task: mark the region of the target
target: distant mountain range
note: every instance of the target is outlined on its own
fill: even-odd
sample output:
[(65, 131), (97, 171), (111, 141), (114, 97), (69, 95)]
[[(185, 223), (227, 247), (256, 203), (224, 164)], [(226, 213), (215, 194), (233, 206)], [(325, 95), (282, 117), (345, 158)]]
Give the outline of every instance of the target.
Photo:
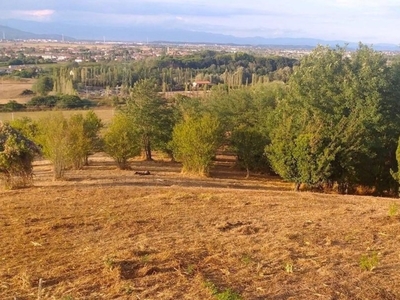
[(66, 36), (61, 35), (63, 34), (39, 34), (28, 32), (5, 26), (0, 25), (0, 39), (14, 40), (19, 39), (25, 40), (28, 39), (39, 39), (54, 40), (58, 40), (60, 41), (64, 39), (66, 41), (72, 41), (76, 39)]
[[(0, 26), (0, 40), (3, 32), (6, 39), (49, 39), (70, 41), (79, 40), (103, 41), (140, 42), (157, 42), (196, 43), (221, 44), (250, 45), (292, 48), (313, 48), (319, 44), (324, 45), (334, 46), (338, 45), (342, 46), (346, 45), (350, 49), (357, 49), (358, 43), (337, 40), (333, 41), (308, 38), (267, 38), (255, 36), (256, 37), (238, 37), (230, 35), (219, 34), (173, 28), (161, 28), (153, 26), (117, 27), (105, 27), (85, 26), (76, 24), (50, 23), (15, 20), (7, 20), (7, 26)], [(383, 51), (400, 51), (399, 46), (394, 44), (374, 44), (373, 49)]]

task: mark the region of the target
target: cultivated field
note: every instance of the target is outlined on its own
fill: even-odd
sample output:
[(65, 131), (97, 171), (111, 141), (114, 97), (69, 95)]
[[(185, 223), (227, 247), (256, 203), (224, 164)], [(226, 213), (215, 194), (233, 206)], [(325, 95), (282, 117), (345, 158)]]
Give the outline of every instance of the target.
[[(236, 171), (227, 164), (220, 163), (213, 171), (211, 179), (182, 176), (179, 164), (167, 162), (132, 162), (132, 171), (119, 171), (105, 156), (97, 155), (85, 170), (68, 172), (66, 182), (51, 182), (50, 165), (45, 161), (35, 162), (35, 187), (12, 191), (0, 191), (0, 299), (241, 299), (288, 299), (400, 299), (400, 218), (394, 210), (399, 202), (393, 199), (291, 192), (291, 186), (276, 179), (259, 176), (244, 180), (244, 173)], [(134, 171), (150, 170), (151, 176), (137, 176)], [(360, 263), (368, 270), (362, 270)]]
[(14, 100), (21, 104), (25, 103), (31, 99), (33, 95), (23, 96), (20, 94), (27, 89), (31, 90), (35, 80), (33, 79), (10, 80), (2, 78), (0, 78), (0, 104), (7, 104), (10, 100)]

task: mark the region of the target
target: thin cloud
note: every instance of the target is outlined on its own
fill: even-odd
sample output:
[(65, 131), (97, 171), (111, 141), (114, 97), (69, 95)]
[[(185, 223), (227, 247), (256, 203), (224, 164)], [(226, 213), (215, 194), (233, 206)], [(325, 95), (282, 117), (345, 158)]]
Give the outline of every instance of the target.
[(20, 17), (21, 19), (36, 20), (41, 21), (50, 20), (52, 15), (54, 15), (55, 11), (50, 9), (47, 9), (43, 10), (17, 10), (11, 11), (11, 15), (15, 17)]
[(268, 37), (277, 36), (306, 37), (324, 39), (338, 39), (352, 41), (375, 42), (398, 42), (397, 30), (400, 26), (400, 5), (399, 0), (283, 0), (258, 0), (254, 1), (232, 0), (84, 0), (70, 0), (66, 1), (54, 0), (3, 0), (0, 10), (0, 21), (10, 19), (37, 21), (58, 22), (67, 26), (72, 24), (81, 25), (89, 24), (101, 28), (114, 28), (141, 25), (161, 26), (167, 28), (187, 29), (244, 36), (261, 36)]

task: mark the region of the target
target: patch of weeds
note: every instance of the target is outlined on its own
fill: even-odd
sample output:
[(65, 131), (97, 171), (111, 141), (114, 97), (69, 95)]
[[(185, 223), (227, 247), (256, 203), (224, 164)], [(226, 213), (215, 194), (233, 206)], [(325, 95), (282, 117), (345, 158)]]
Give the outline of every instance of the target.
[(254, 262), (253, 258), (249, 255), (248, 254), (244, 254), (241, 259), (242, 262), (246, 265), (248, 265)]
[(288, 273), (290, 274), (293, 273), (293, 264), (289, 262), (288, 262), (285, 264), (285, 268), (284, 268), (287, 274)]
[(185, 273), (189, 275), (193, 275), (195, 271), (195, 268), (196, 266), (192, 264), (191, 264), (187, 266), (185, 270)]
[(378, 253), (375, 251), (370, 254), (363, 254), (360, 259), (359, 264), (360, 268), (365, 271), (370, 271), (374, 270), (377, 266), (379, 262)]
[(391, 217), (393, 217), (397, 215), (398, 213), (399, 207), (397, 203), (394, 202), (390, 204), (388, 214)]
[(214, 297), (218, 300), (242, 300), (242, 297), (237, 293), (230, 289), (226, 289), (222, 291), (220, 291), (214, 283), (209, 280), (207, 280), (205, 284), (206, 287), (210, 289)]
[(121, 288), (121, 292), (122, 292), (127, 295), (131, 295), (132, 294), (134, 290), (132, 286), (129, 284), (127, 284)]
[(151, 261), (150, 256), (149, 254), (146, 254), (140, 257), (140, 259), (141, 263), (145, 264), (150, 262)]
[(118, 262), (116, 262), (114, 257), (107, 256), (104, 260), (104, 263), (106, 267), (110, 270), (112, 270), (116, 267), (117, 263)]

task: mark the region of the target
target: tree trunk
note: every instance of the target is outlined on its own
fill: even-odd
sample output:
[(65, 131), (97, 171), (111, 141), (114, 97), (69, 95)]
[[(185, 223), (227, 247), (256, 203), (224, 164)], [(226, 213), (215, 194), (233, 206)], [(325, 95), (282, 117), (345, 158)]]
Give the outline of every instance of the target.
[(300, 191), (300, 187), (301, 183), (297, 182), (295, 184), (295, 188), (293, 189), (297, 192)]
[(246, 178), (247, 180), (250, 176), (250, 171), (248, 167), (246, 169), (247, 174), (246, 172)]
[(145, 134), (143, 137), (143, 142), (145, 155), (145, 159), (146, 161), (150, 161), (153, 160), (152, 157), (151, 149), (151, 145), (149, 136)]

